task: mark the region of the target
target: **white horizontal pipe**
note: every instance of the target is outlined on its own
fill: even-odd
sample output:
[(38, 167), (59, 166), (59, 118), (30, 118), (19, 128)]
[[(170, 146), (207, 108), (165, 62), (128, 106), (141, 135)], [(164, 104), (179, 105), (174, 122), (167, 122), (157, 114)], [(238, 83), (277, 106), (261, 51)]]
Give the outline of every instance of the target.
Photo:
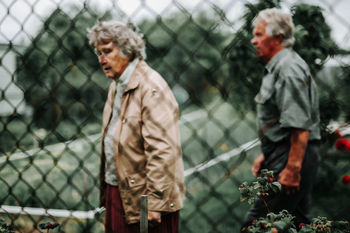
[(19, 214), (35, 216), (49, 216), (67, 218), (91, 219), (94, 219), (95, 215), (95, 214), (100, 213), (104, 211), (104, 208), (96, 208), (95, 210), (83, 211), (76, 211), (60, 209), (45, 209), (41, 208), (25, 207), (3, 205), (0, 206), (0, 213)]
[(185, 177), (192, 175), (194, 173), (202, 171), (215, 165), (222, 161), (226, 161), (238, 155), (244, 151), (247, 151), (251, 149), (260, 144), (260, 142), (257, 138), (244, 144), (240, 146), (239, 147), (227, 152), (220, 155), (215, 158), (197, 165), (195, 167), (185, 170)]

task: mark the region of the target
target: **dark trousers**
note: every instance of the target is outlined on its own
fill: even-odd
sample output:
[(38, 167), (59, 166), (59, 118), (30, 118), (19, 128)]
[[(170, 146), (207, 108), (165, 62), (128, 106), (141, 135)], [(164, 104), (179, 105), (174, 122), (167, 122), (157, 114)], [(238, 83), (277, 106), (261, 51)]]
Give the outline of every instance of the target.
[[(300, 223), (309, 223), (311, 219), (310, 210), (311, 193), (312, 187), (319, 163), (319, 144), (315, 141), (309, 141), (304, 158), (301, 174), (300, 190), (293, 194), (287, 195), (283, 193), (272, 193), (269, 197), (265, 199), (270, 210), (270, 212), (277, 213), (284, 209), (286, 210), (295, 217), (294, 223), (298, 228)], [(275, 143), (265, 139), (262, 142), (262, 150), (265, 156), (265, 160), (262, 167), (274, 171), (274, 181), (278, 180), (279, 173), (283, 170), (286, 165), (288, 158), (290, 146), (289, 139), (281, 142)], [(267, 213), (267, 210), (262, 200), (256, 201), (248, 212), (241, 228), (251, 225), (252, 221), (261, 217), (265, 217)]]
[[(125, 215), (118, 187), (116, 186), (112, 186), (107, 184), (106, 191), (106, 201), (105, 206), (106, 210), (105, 221), (105, 233), (140, 233), (140, 223), (130, 224), (126, 224)], [(179, 211), (162, 215), (161, 224), (154, 227), (149, 227), (148, 233), (178, 233), (179, 217)]]

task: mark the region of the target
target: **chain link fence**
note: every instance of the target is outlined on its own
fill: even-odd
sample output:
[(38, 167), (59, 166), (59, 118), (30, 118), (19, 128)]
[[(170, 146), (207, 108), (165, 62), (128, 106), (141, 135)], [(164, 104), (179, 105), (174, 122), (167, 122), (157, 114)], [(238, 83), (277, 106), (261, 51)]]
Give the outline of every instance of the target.
[(174, 0), (164, 1), (153, 0), (105, 1), (64, 1), (0, 0), (0, 86), (1, 90), (0, 111), (0, 216), (15, 228), (16, 232), (39, 232), (38, 226), (40, 222), (54, 221), (61, 225), (55, 232), (103, 232), (103, 213), (98, 209), (99, 183), (98, 177), (99, 167), (100, 134), (103, 108), (109, 83), (100, 68), (96, 57), (86, 38), (87, 30), (99, 20), (115, 19), (134, 22), (144, 34), (147, 47), (147, 62), (165, 78), (172, 89), (180, 107), (180, 129), (186, 180), (186, 199), (181, 214), (181, 232), (237, 232), (249, 206), (239, 202), (238, 184), (254, 179), (250, 171), (252, 162), (260, 152), (257, 136), (254, 97), (259, 88), (264, 66), (256, 60), (254, 49), (250, 43), (251, 35), (251, 19), (260, 9), (276, 6), (291, 10), (294, 14), (297, 41), (295, 48), (309, 64), (319, 86), (323, 135), (322, 152), (322, 164), (314, 190), (313, 211), (315, 215), (327, 216), (332, 219), (350, 219), (346, 200), (349, 188), (340, 182), (344, 175), (350, 172), (349, 155), (333, 148), (337, 138), (333, 131), (338, 128), (345, 138), (349, 133), (350, 108), (348, 103), (350, 82), (349, 60), (350, 42), (350, 20), (348, 16), (349, 1), (314, 0), (310, 1), (290, 1), (207, 0), (189, 1)]

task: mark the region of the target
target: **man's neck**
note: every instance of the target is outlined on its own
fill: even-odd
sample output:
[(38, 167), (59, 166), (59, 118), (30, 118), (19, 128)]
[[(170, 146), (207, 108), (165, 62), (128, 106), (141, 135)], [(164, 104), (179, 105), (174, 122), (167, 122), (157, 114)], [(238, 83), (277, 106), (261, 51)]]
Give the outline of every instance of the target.
[(273, 57), (279, 53), (280, 51), (284, 49), (284, 46), (280, 45), (278, 46), (276, 46), (271, 53), (272, 54), (269, 58), (265, 59), (267, 65), (270, 61), (271, 61)]

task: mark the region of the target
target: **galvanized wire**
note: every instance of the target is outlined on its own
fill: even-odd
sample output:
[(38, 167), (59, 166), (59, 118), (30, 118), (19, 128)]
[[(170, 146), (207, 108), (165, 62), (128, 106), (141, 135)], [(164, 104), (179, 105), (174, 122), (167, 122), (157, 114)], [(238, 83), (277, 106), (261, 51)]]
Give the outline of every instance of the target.
[[(99, 159), (99, 137), (102, 109), (107, 94), (108, 82), (99, 67), (92, 48), (87, 43), (86, 30), (99, 20), (114, 19), (125, 21), (131, 20), (139, 26), (147, 42), (147, 62), (165, 78), (178, 100), (181, 112), (180, 127), (187, 188), (185, 205), (181, 213), (181, 232), (237, 232), (248, 206), (239, 202), (238, 185), (244, 181), (253, 179), (250, 169), (251, 163), (260, 152), (256, 133), (254, 102), (246, 92), (259, 87), (248, 69), (239, 86), (235, 83), (238, 67), (232, 68), (236, 57), (244, 57), (254, 52), (253, 47), (238, 38), (252, 33), (242, 28), (245, 4), (256, 2), (243, 0), (219, 1), (194, 1), (190, 3), (176, 0), (159, 3), (148, 1), (102, 1), (99, 6), (91, 1), (76, 1), (74, 5), (61, 1), (35, 1), (14, 1), (0, 0), (0, 82), (1, 86), (0, 117), (0, 208), (1, 216), (15, 226), (18, 232), (38, 232), (39, 223), (50, 219), (61, 223), (60, 232), (103, 232), (103, 215), (98, 207), (99, 183), (98, 179)], [(350, 20), (344, 15), (344, 7), (350, 8), (345, 0), (335, 2), (320, 0), (313, 3), (324, 8), (327, 22), (335, 32), (343, 31), (341, 39), (337, 34), (337, 44), (345, 51), (341, 56), (330, 56), (325, 60), (333, 65), (320, 71), (317, 81), (322, 97), (329, 102), (328, 109), (323, 109), (323, 115), (340, 123), (345, 130), (348, 126), (346, 122), (350, 116), (346, 100), (347, 92), (342, 89), (342, 85), (349, 84), (348, 53), (350, 46)], [(330, 213), (328, 217), (349, 218), (346, 205), (328, 206), (326, 194), (341, 196), (346, 188), (340, 181), (342, 175), (350, 172), (348, 155), (334, 149), (335, 136), (330, 134), (324, 138), (321, 172), (315, 187), (316, 196), (314, 201), (315, 213), (320, 215)], [(285, 8), (306, 1), (282, 1)], [(233, 56), (232, 51), (238, 47), (242, 47), (241, 54)], [(332, 177), (332, 181), (324, 182), (325, 177)], [(256, 69), (262, 69), (262, 64), (256, 64)], [(332, 78), (337, 81), (329, 82)]]

